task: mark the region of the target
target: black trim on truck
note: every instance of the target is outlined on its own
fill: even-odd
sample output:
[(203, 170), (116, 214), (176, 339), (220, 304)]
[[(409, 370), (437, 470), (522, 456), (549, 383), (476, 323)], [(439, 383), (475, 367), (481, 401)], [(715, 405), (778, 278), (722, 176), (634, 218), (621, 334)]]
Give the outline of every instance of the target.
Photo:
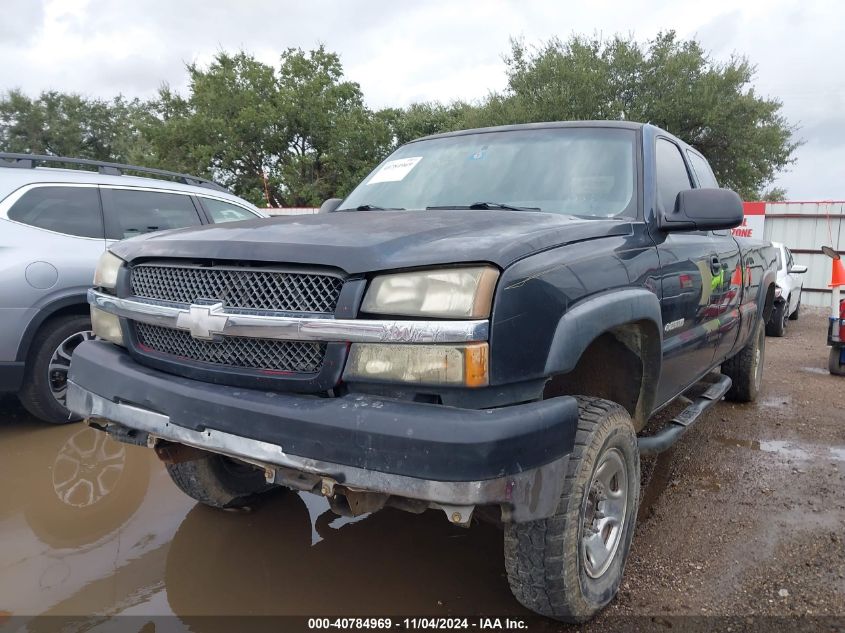
[(362, 396), (327, 398), (271, 392), (216, 385), (165, 374), (136, 363), (127, 352), (109, 343), (90, 341), (76, 348), (69, 378), (74, 384), (107, 400), (129, 404), (168, 416), (171, 424), (197, 431), (216, 430), (276, 445), (292, 455), (374, 471), (437, 481), (477, 481), (515, 474), (547, 464), (572, 452), (578, 420), (577, 400), (569, 396), (494, 409), (475, 410)]

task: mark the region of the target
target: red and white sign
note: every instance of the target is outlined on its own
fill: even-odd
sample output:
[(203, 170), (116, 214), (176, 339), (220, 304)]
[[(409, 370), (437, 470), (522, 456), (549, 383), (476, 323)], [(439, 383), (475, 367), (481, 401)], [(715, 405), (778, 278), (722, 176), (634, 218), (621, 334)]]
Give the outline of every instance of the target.
[(731, 231), (735, 237), (745, 237), (763, 240), (765, 213), (766, 202), (743, 202), (744, 218), (742, 224)]

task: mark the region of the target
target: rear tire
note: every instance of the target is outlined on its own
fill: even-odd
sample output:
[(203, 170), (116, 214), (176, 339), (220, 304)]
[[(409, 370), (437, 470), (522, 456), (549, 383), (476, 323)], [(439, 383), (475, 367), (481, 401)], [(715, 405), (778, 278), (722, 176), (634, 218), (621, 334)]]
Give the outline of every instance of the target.
[(271, 485), (266, 483), (264, 472), (253, 466), (221, 455), (209, 453), (207, 457), (195, 460), (166, 465), (167, 471), (175, 485), (187, 495), (206, 505), (217, 508), (234, 508), (246, 505), (255, 499), (257, 495), (270, 489)]
[(570, 456), (563, 491), (555, 514), (549, 518), (516, 524), (506, 523), (504, 549), (507, 576), (513, 594), (521, 604), (539, 614), (569, 622), (582, 622), (591, 618), (614, 598), (619, 589), (634, 530), (639, 502), (640, 482), (640, 463), (636, 436), (629, 414), (621, 406), (606, 400), (579, 396), (579, 419), (574, 450)]
[(733, 384), (725, 397), (728, 400), (736, 402), (752, 402), (756, 400), (762, 383), (762, 378), (765, 355), (765, 343), (766, 339), (764, 329), (761, 322), (751, 339), (741, 351), (721, 365), (721, 373), (731, 378)]
[(845, 364), (840, 363), (841, 355), (841, 347), (831, 347), (829, 358), (829, 372), (833, 375), (837, 375), (841, 376), (845, 375)]
[(90, 317), (81, 315), (67, 315), (48, 320), (39, 330), (36, 336), (37, 341), (30, 353), (27, 361), (23, 385), (17, 394), (24, 407), (35, 417), (43, 421), (55, 424), (64, 424), (81, 420), (81, 418), (70, 412), (65, 405), (67, 375), (73, 350), (80, 343), (92, 337)]
[(770, 318), (766, 325), (766, 335), (776, 337), (783, 337), (785, 333), (786, 322), (787, 318), (786, 312), (788, 309), (788, 298), (784, 303), (774, 304)]

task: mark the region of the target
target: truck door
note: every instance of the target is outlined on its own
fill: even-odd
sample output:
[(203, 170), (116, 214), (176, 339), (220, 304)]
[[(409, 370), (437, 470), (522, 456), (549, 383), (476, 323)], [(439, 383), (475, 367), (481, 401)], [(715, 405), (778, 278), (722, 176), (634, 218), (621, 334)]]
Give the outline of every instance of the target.
[[(714, 362), (720, 362), (730, 355), (737, 340), (740, 328), (740, 304), (743, 297), (743, 285), (745, 278), (739, 247), (730, 230), (711, 231), (715, 254), (713, 265), (714, 276), (711, 303), (717, 319), (717, 341)], [(698, 188), (717, 188), (719, 185), (709, 165), (701, 154), (688, 149), (686, 153)]]
[[(708, 231), (688, 231), (666, 232), (655, 230), (654, 237), (660, 262), (662, 295), (661, 306), (663, 323), (664, 351), (660, 385), (658, 391), (658, 403), (662, 403), (679, 393), (698, 379), (703, 371), (712, 364), (719, 335), (718, 304), (714, 305), (714, 301), (725, 275), (713, 236)], [(657, 137), (655, 150), (657, 195), (656, 202), (658, 213), (672, 211), (678, 192), (694, 187), (679, 145), (667, 138)]]

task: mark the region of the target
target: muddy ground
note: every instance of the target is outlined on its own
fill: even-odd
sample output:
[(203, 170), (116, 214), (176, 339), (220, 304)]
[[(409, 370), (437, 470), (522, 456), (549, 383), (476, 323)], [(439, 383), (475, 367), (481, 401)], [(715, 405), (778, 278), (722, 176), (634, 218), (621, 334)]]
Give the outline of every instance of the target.
[[(413, 615), (528, 615), (510, 596), (503, 570), (501, 530), (482, 522), (466, 530), (449, 525), (438, 511), (416, 516), (389, 509), (358, 520), (336, 519), (321, 498), (278, 493), (248, 512), (219, 512), (197, 505), (174, 487), (150, 450), (114, 444), (83, 424), (55, 427), (31, 420), (12, 397), (0, 400), (0, 625), (21, 622), (9, 616), (56, 615), (138, 615), (136, 630), (152, 615), (254, 614)], [(741, 630), (743, 622), (770, 622), (772, 631), (802, 615), (839, 617), (821, 621), (825, 630), (839, 629), (845, 616), (845, 379), (826, 374), (825, 318), (805, 312), (782, 339), (767, 339), (764, 389), (758, 404), (740, 406), (722, 402), (701, 420), (670, 453), (644, 463), (645, 485), (638, 526), (624, 584), (616, 601), (583, 631), (617, 630), (622, 622), (669, 629), (689, 616), (731, 616), (741, 624), (719, 626), (720, 630)]]

